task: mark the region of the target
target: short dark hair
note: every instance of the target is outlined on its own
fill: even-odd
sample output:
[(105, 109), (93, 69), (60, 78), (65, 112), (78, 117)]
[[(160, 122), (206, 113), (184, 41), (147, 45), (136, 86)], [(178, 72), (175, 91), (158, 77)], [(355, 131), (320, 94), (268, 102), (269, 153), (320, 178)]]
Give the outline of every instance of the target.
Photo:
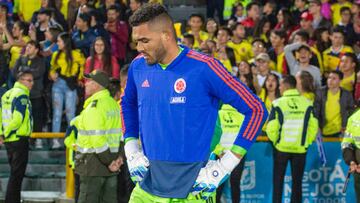
[(294, 34), (300, 36), (304, 41), (308, 42), (310, 38), (310, 36), (308, 32), (304, 30), (302, 30), (302, 29), (298, 31)]
[(232, 30), (230, 28), (223, 26), (221, 26), (218, 30), (216, 34), (221, 30), (223, 30), (227, 32), (229, 36), (232, 36), (233, 34)]
[(50, 17), (51, 17), (52, 13), (53, 13), (52, 9), (48, 8), (42, 8), (44, 9), (40, 9), (39, 13), (38, 11), (38, 16), (40, 14), (44, 14)]
[(282, 80), (283, 83), (286, 84), (291, 88), (296, 88), (297, 82), (296, 83), (296, 79), (295, 77), (291, 75), (286, 75), (288, 76), (284, 76)]
[(246, 7), (246, 11), (247, 11), (251, 10), (253, 6), (260, 6), (259, 3), (255, 2), (253, 2), (249, 3)]
[(107, 13), (109, 10), (114, 10), (119, 13), (120, 12), (120, 8), (116, 5), (113, 5), (106, 9)]
[(351, 58), (353, 63), (355, 63), (355, 72), (357, 72), (359, 68), (359, 62), (355, 53), (347, 52), (342, 55), (350, 58)]
[(346, 7), (341, 7), (340, 11), (340, 15), (341, 14), (346, 11), (349, 11), (351, 15), (351, 9), (349, 7), (345, 6)]
[(161, 16), (165, 16), (171, 19), (172, 20), (165, 8), (165, 7), (159, 4), (146, 3), (137, 10), (134, 13), (130, 18), (129, 21), (129, 23), (132, 27), (137, 26), (144, 23), (152, 21), (158, 17)]
[(189, 17), (189, 20), (194, 17), (197, 17), (201, 19), (202, 23), (206, 22), (205, 21), (204, 16), (200, 14), (196, 13), (195, 14), (191, 14)]
[(18, 80), (22, 78), (23, 76), (28, 75), (28, 74), (33, 76), (33, 73), (29, 67), (25, 68), (24, 68), (19, 72), (17, 73), (16, 78)]
[(237, 22), (235, 25), (231, 26), (231, 30), (234, 31), (236, 30), (238, 26), (240, 26), (244, 27), (245, 30), (245, 26), (240, 22)]
[(28, 42), (26, 43), (34, 46), (34, 47), (40, 51), (41, 50), (41, 46), (40, 45), (37, 41), (31, 40)]
[(345, 37), (345, 34), (342, 28), (338, 26), (334, 27), (333, 28), (331, 31), (331, 34), (338, 33), (342, 34), (343, 37)]
[(251, 43), (252, 45), (257, 42), (261, 42), (265, 47), (266, 43), (263, 39), (259, 38), (254, 38), (252, 42)]
[(89, 27), (91, 23), (91, 18), (89, 14), (85, 13), (81, 13), (78, 17), (79, 18), (85, 22), (86, 22)]
[(286, 40), (287, 38), (287, 34), (285, 30), (283, 29), (274, 29), (276, 30), (272, 30), (271, 33), (273, 33), (279, 37)]
[(332, 74), (337, 74), (340, 80), (342, 80), (344, 76), (342, 72), (338, 70), (333, 70), (329, 72), (329, 74), (334, 73)]
[(195, 41), (194, 35), (193, 35), (189, 33), (185, 33), (183, 36), (183, 38), (189, 39), (191, 44), (193, 45)]

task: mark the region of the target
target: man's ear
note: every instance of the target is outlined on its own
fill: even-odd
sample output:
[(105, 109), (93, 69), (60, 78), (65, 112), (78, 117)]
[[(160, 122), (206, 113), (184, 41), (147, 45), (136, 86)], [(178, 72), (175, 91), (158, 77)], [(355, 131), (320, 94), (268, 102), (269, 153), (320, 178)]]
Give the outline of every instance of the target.
[(161, 37), (163, 41), (169, 41), (171, 37), (170, 33), (166, 31), (164, 31), (161, 33)]

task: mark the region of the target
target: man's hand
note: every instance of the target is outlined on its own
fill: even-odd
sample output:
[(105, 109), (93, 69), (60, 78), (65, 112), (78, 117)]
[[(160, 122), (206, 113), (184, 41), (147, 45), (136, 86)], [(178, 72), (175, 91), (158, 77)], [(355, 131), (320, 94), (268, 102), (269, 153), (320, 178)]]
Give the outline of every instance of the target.
[(357, 164), (353, 161), (351, 161), (349, 167), (350, 165), (350, 172), (352, 173), (356, 171), (357, 171)]
[(239, 164), (240, 160), (233, 152), (227, 151), (221, 159), (216, 160), (209, 160), (205, 167), (201, 169), (193, 187), (192, 192), (193, 196), (201, 193), (202, 199), (206, 200), (216, 191), (217, 187), (225, 181), (229, 176), (232, 170)]
[(113, 161), (112, 162), (108, 167), (108, 169), (112, 172), (116, 172), (120, 171), (120, 168), (123, 164), (123, 160), (120, 156), (119, 158)]
[(149, 161), (148, 160), (140, 149), (139, 146), (137, 139), (135, 140), (131, 140), (127, 141), (124, 148), (125, 148), (125, 153), (130, 174), (131, 178), (134, 183), (141, 182), (148, 170), (149, 165)]
[(359, 163), (356, 167), (356, 173), (360, 173), (360, 165)]

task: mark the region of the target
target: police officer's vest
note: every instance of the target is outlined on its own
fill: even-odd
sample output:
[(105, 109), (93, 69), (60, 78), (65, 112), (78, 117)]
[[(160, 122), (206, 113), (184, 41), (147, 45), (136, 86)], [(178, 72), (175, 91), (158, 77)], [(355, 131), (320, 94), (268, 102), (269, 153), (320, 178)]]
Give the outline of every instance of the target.
[(240, 114), (236, 109), (229, 105), (225, 104), (224, 104), (219, 112), (219, 116), (222, 130), (222, 134), (220, 142), (220, 144), (226, 148), (230, 148), (233, 144), (239, 132), (239, 130), (244, 119), (244, 115)]
[(78, 117), (77, 122), (78, 135), (76, 143), (77, 143), (77, 151), (81, 153), (101, 153), (109, 149), (112, 153), (117, 153), (119, 148), (121, 136), (122, 136), (121, 131), (120, 106), (110, 95), (109, 90), (103, 90), (96, 93), (90, 97), (86, 100), (84, 105), (84, 109)]
[(76, 121), (77, 117), (76, 117), (71, 120), (70, 125), (67, 129), (66, 132), (64, 143), (68, 150), (68, 158), (69, 166), (73, 169), (75, 168), (75, 164), (74, 157), (76, 146), (74, 150), (74, 145), (76, 144), (76, 140), (78, 135), (78, 131), (76, 125)]
[[(295, 89), (285, 91), (283, 96), (273, 102), (272, 112), (276, 112), (277, 118), (274, 118), (274, 114), (270, 115), (269, 122), (274, 119), (277, 119), (279, 123), (279, 130), (277, 139), (274, 144), (276, 149), (282, 152), (295, 153), (305, 153), (308, 147), (313, 141), (314, 135), (308, 136), (308, 128), (310, 119), (313, 115), (313, 107), (310, 101), (308, 101), (305, 97), (301, 96), (298, 91)], [(271, 125), (266, 127), (270, 128), (273, 126)], [(317, 123), (314, 125), (317, 126)]]
[[(355, 151), (359, 151), (360, 149), (360, 110), (359, 110), (356, 112), (348, 119), (347, 126), (343, 141), (342, 142), (342, 148), (350, 147), (351, 148), (355, 147)], [(359, 160), (360, 162), (360, 157), (359, 155), (356, 157), (358, 162)], [(357, 152), (358, 154), (360, 153), (358, 152)]]
[[(7, 91), (3, 96), (1, 100), (1, 107), (2, 113), (1, 117), (2, 121), (2, 127), (1, 131), (5, 138), (5, 142), (11, 142), (18, 141), (20, 136), (27, 137), (31, 135), (33, 123), (32, 118), (31, 107), (31, 103), (29, 99), (29, 91), (27, 87), (20, 83), (16, 82), (13, 88)], [(23, 114), (19, 112), (19, 108), (23, 108), (25, 105), (25, 113)], [(14, 128), (14, 123), (21, 123), (19, 127)]]

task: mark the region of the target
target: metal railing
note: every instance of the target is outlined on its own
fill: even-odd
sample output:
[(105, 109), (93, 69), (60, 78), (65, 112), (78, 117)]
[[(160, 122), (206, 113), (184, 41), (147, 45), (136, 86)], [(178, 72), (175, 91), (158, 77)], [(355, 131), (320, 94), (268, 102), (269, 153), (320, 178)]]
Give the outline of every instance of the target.
[[(66, 149), (66, 167), (65, 165), (66, 171), (66, 198), (74, 198), (75, 196), (74, 185), (75, 183), (74, 174), (73, 170), (69, 167), (69, 163), (68, 159), (69, 153), (68, 149)], [(44, 132), (38, 133), (40, 132), (36, 132), (32, 133), (31, 138), (64, 138), (65, 134), (66, 133), (58, 133)], [(343, 138), (336, 138), (332, 137), (326, 138), (326, 137), (322, 139), (325, 142), (341, 142)], [(269, 141), (268, 137), (264, 136), (258, 136), (257, 138), (257, 142), (265, 142)]]

